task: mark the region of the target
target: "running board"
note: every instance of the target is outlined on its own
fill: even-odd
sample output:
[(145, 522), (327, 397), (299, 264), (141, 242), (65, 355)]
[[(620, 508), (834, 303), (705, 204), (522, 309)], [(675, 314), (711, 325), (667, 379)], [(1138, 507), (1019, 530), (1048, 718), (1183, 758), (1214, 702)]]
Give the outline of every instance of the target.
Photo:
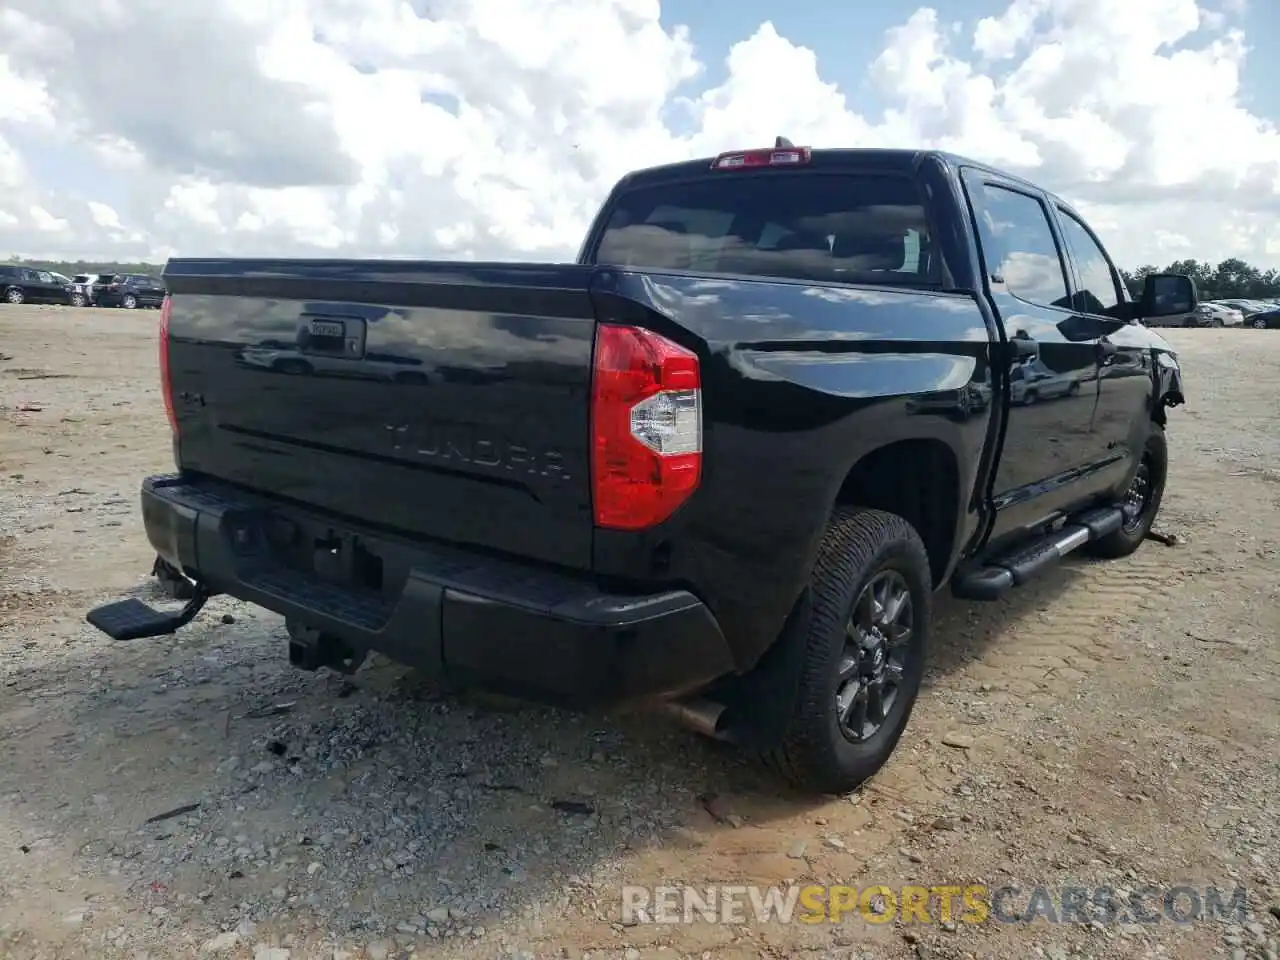
[(1022, 586), (1086, 543), (1106, 536), (1121, 527), (1123, 516), (1119, 507), (1099, 507), (1072, 517), (1063, 527), (1017, 548), (1009, 553), (986, 562), (983, 566), (956, 577), (952, 583), (952, 595), (962, 599), (982, 601), (996, 600), (1016, 587)]
[(190, 600), (179, 611), (165, 611), (157, 610), (140, 600), (133, 598), (113, 602), (91, 609), (86, 616), (87, 622), (114, 640), (127, 641), (172, 634), (195, 618), (210, 597), (209, 590), (198, 584)]

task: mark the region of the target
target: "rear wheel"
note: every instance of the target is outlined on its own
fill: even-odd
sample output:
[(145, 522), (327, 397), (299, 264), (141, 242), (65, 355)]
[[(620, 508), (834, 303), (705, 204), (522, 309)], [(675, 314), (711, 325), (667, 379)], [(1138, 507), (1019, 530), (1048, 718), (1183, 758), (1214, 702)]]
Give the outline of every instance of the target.
[(5, 299), (9, 304), (19, 305), (25, 303), (25, 293), (21, 288), (15, 287), (10, 287), (5, 292)]
[(1133, 553), (1140, 547), (1154, 523), (1159, 511), (1167, 479), (1168, 463), (1168, 450), (1163, 428), (1153, 423), (1139, 466), (1121, 502), (1122, 524), (1120, 528), (1103, 538), (1086, 544), (1082, 550), (1093, 556), (1110, 559), (1125, 557)]
[(136, 309), (138, 305), (137, 297), (131, 294), (126, 294), (122, 300), (122, 306), (127, 309)]
[(875, 510), (838, 508), (828, 526), (810, 584), (810, 604), (807, 613), (790, 626), (780, 642), (800, 644), (802, 665), (778, 745), (763, 756), (771, 767), (798, 788), (817, 793), (847, 793), (875, 774), (890, 757), (909, 720), (920, 687), (930, 628), (931, 572), (925, 547), (911, 525), (898, 516)]
[(81, 308), (86, 306), (86, 297), (81, 293), (74, 293), (71, 297), (71, 304), (76, 307)]
[(1266, 329), (1268, 325), (1266, 319), (1262, 317), (1258, 317), (1252, 320), (1252, 326), (1257, 329)]

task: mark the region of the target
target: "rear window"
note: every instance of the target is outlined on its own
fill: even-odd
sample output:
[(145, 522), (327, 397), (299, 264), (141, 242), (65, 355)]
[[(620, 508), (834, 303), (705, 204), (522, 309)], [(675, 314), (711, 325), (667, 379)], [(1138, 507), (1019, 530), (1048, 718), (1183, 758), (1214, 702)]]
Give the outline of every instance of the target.
[(937, 252), (933, 250), (926, 214), (914, 181), (906, 177), (876, 174), (807, 174), (729, 175), (639, 188), (618, 197), (596, 252), (595, 262), (636, 269), (708, 272), (817, 281), (935, 286), (940, 282)]

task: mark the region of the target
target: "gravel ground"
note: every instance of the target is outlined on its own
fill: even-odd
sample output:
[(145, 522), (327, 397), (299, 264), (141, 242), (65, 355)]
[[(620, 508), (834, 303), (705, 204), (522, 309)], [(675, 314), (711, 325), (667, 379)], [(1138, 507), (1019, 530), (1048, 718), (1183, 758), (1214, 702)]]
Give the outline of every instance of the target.
[[(859, 794), (823, 803), (791, 795), (732, 751), (649, 716), (580, 717), (489, 698), (448, 696), (380, 658), (349, 679), (289, 669), (280, 618), (221, 598), (176, 638), (116, 645), (82, 623), (88, 607), (124, 593), (151, 596), (150, 556), (136, 515), (139, 478), (172, 467), (155, 366), (154, 313), (0, 306), (0, 948), (4, 958), (254, 957), (258, 960), (357, 957), (885, 958), (1275, 958), (1280, 950), (1280, 802), (1280, 616), (1276, 580), (1280, 542), (1280, 333), (1236, 330), (1171, 330), (1187, 371), (1190, 404), (1171, 414), (1172, 479), (1159, 527), (1183, 537), (1174, 548), (1151, 542), (1125, 562), (1073, 562), (998, 605), (942, 603), (932, 668), (911, 726), (889, 767)], [(621, 924), (620, 884), (790, 882), (1113, 887), (1122, 895), (1149, 885), (1246, 886), (1250, 913), (1241, 921), (903, 926), (899, 924)]]

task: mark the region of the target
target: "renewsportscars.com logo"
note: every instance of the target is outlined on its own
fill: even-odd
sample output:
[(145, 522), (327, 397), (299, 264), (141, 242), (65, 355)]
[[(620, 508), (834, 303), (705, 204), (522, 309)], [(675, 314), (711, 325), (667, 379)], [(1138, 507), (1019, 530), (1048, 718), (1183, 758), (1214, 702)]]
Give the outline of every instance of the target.
[(1144, 887), (1134, 890), (1105, 887), (1032, 887), (943, 884), (898, 886), (798, 885), (761, 887), (752, 885), (622, 887), (622, 920), (624, 924), (654, 923), (672, 925), (700, 922), (740, 925), (750, 923), (839, 923), (856, 918), (875, 925), (893, 922), (924, 924), (1029, 924), (1038, 920), (1050, 923), (1183, 924), (1231, 919), (1243, 924), (1249, 914), (1248, 892), (1240, 886), (1227, 893), (1214, 886)]

